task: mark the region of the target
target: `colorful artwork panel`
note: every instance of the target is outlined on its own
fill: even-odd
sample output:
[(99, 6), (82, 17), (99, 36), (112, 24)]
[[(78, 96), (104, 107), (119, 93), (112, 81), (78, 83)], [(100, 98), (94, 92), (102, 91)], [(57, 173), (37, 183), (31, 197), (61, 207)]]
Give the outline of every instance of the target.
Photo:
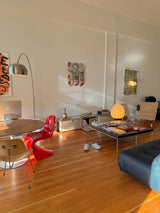
[(68, 85), (71, 86), (83, 86), (84, 84), (84, 64), (80, 63), (79, 64), (77, 63), (68, 62)]
[(126, 95), (136, 95), (137, 93), (137, 88), (138, 78), (137, 76), (138, 70), (134, 69), (126, 68), (124, 70), (124, 81), (123, 94)]
[(5, 53), (1, 52), (0, 55), (0, 95), (3, 96), (8, 96), (12, 95), (11, 92), (11, 83), (9, 74), (7, 73), (8, 69), (9, 60), (8, 53)]

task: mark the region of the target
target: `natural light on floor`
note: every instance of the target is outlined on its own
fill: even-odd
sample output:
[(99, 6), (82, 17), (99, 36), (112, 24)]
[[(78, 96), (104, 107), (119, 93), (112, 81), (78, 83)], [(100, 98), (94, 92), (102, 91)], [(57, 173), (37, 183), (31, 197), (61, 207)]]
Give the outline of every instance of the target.
[(133, 208), (126, 212), (129, 213), (135, 212), (140, 213), (146, 213), (144, 212), (148, 213), (151, 212), (153, 213), (152, 209), (151, 211), (150, 212), (150, 207), (151, 209), (153, 208), (154, 204), (154, 200), (155, 202), (155, 207), (156, 205), (154, 213), (159, 213), (160, 211), (160, 207), (157, 208), (157, 206), (160, 206), (156, 204), (159, 203), (160, 198), (160, 194), (156, 193), (153, 189), (147, 196), (145, 200), (141, 203), (137, 205)]

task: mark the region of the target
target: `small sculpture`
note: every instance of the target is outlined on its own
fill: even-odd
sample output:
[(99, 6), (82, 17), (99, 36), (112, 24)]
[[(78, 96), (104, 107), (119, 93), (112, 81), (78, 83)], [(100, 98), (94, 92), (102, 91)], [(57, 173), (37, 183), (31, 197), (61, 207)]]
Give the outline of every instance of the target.
[(64, 108), (64, 113), (63, 111), (61, 120), (64, 120), (71, 119), (67, 117), (66, 108)]

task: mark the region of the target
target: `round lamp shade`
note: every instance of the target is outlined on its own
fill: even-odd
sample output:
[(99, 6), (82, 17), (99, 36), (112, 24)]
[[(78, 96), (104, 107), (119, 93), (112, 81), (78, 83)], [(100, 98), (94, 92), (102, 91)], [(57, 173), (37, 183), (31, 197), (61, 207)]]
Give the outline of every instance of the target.
[(125, 113), (125, 111), (123, 107), (120, 103), (117, 103), (112, 107), (111, 112), (111, 117), (115, 119), (122, 119), (124, 117)]
[(24, 65), (17, 63), (13, 64), (11, 64), (8, 68), (8, 74), (11, 75), (27, 75), (28, 74), (27, 69)]

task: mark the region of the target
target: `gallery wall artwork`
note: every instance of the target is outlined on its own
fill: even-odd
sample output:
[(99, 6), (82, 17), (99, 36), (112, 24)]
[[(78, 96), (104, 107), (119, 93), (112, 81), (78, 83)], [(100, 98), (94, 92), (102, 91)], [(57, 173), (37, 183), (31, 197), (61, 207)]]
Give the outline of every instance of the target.
[(0, 55), (0, 95), (3, 96), (10, 96), (12, 95), (11, 86), (11, 82), (9, 74), (7, 73), (8, 69), (9, 61), (9, 54), (7, 53), (1, 52)]
[(84, 64), (80, 63), (76, 63), (68, 62), (68, 85), (71, 86), (83, 86), (84, 84)]
[(124, 80), (123, 95), (135, 95), (137, 94), (137, 90), (138, 76), (138, 71), (137, 69), (125, 68), (124, 69)]

